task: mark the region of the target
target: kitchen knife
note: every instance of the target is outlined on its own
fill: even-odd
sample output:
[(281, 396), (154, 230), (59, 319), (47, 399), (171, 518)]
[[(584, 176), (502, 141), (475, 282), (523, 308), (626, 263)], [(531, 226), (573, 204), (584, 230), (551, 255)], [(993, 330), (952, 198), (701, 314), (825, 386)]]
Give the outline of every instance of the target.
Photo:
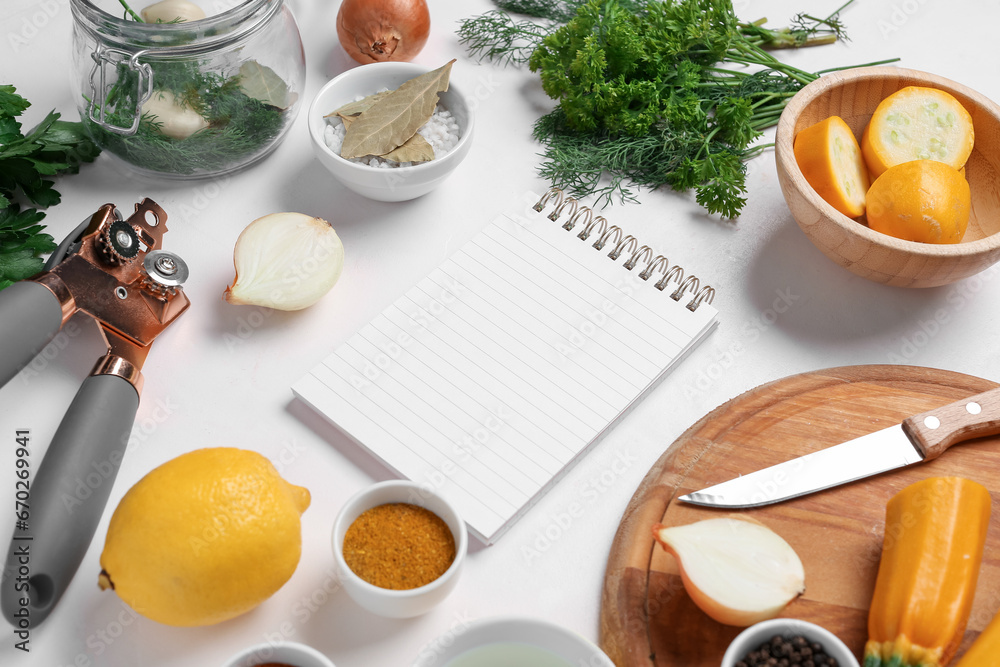
[(747, 508), (766, 505), (797, 497), (902, 467), (936, 458), (952, 445), (971, 439), (1000, 433), (1000, 387), (906, 419), (900, 424), (836, 445), (679, 497), (683, 501), (700, 506), (726, 508)]

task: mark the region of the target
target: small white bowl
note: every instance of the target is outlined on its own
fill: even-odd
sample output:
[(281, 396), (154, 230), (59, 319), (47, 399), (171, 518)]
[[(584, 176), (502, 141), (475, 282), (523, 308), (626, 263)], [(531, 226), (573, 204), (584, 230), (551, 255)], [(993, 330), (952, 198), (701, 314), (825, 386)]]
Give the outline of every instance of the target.
[(321, 653), (315, 649), (300, 643), (283, 641), (272, 643), (264, 643), (249, 647), (225, 663), (223, 667), (255, 667), (269, 663), (282, 663), (295, 667), (335, 667), (334, 663)]
[(452, 113), (460, 128), (461, 135), (457, 145), (444, 156), (421, 164), (405, 167), (381, 169), (341, 159), (324, 141), (325, 115), (360, 96), (367, 96), (383, 88), (394, 89), (406, 81), (429, 71), (427, 67), (407, 62), (394, 62), (390, 61), (357, 66), (342, 73), (323, 86), (311, 103), (308, 113), (308, 126), (314, 152), (320, 161), (344, 186), (370, 199), (391, 202), (410, 200), (428, 193), (445, 180), (467, 155), (471, 147), (474, 125), (473, 112), (465, 97), (453, 83), (439, 97), (440, 104)]
[[(468, 545), (466, 525), (453, 506), (441, 496), (427, 488), (407, 480), (394, 480), (375, 484), (357, 493), (343, 506), (334, 523), (332, 538), (332, 547), (341, 582), (350, 597), (363, 608), (380, 616), (392, 618), (408, 618), (425, 613), (446, 598), (456, 585), (463, 566)], [(442, 519), (453, 534), (456, 550), (455, 559), (445, 573), (429, 584), (409, 590), (394, 590), (382, 588), (366, 582), (351, 570), (343, 557), (343, 541), (348, 528), (364, 511), (387, 503), (407, 503), (428, 509)]]
[[(589, 667), (615, 667), (609, 657), (594, 644), (574, 632), (548, 621), (529, 618), (502, 617), (481, 620), (450, 630), (424, 646), (411, 667), (445, 667), (453, 660), (472, 651), (493, 645), (512, 644), (522, 644), (548, 651), (571, 664)], [(518, 664), (510, 659), (500, 659), (494, 664), (501, 665)], [(492, 667), (495, 662), (482, 662), (488, 667)]]
[(724, 655), (721, 667), (732, 667), (749, 652), (776, 635), (788, 638), (800, 635), (811, 641), (820, 643), (829, 657), (835, 658), (841, 667), (859, 667), (858, 660), (842, 640), (821, 626), (800, 619), (784, 618), (776, 618), (754, 624), (743, 631), (732, 641)]

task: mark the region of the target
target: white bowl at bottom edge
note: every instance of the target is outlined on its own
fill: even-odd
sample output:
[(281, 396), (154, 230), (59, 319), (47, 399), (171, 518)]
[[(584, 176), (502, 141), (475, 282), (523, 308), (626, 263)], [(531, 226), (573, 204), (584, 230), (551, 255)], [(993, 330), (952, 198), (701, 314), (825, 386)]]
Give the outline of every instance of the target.
[(757, 623), (747, 628), (732, 641), (724, 655), (721, 667), (732, 667), (749, 652), (776, 635), (788, 638), (800, 635), (811, 641), (820, 643), (829, 657), (835, 658), (841, 667), (859, 667), (858, 660), (842, 640), (821, 626), (800, 619), (786, 618), (776, 618)]
[(335, 667), (334, 663), (316, 649), (297, 642), (280, 641), (272, 643), (262, 643), (245, 649), (225, 663), (222, 667), (255, 667), (269, 663), (282, 663), (295, 667)]
[[(466, 625), (460, 625), (444, 633), (424, 646), (411, 667), (445, 667), (451, 661), (472, 650), (495, 644), (508, 643), (525, 644), (549, 651), (574, 667), (615, 667), (613, 663), (601, 649), (576, 633), (546, 620), (514, 617), (502, 617), (478, 620)], [(518, 667), (532, 667), (529, 665), (518, 665)]]

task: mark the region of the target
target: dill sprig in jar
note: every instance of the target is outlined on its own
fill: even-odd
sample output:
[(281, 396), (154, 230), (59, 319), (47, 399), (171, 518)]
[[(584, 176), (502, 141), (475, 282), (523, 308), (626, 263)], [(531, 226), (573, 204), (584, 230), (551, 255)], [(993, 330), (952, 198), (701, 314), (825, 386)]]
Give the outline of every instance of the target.
[(96, 144), (137, 172), (153, 176), (183, 179), (215, 176), (245, 167), (267, 156), (284, 137), (298, 112), (304, 81), (305, 65), (301, 39), (293, 17), (283, 0), (199, 0), (204, 11), (223, 10), (200, 20), (149, 23), (133, 20), (151, 0), (129, 0), (134, 13), (125, 10), (118, 0), (70, 0), (73, 17), (74, 89), (82, 121)]

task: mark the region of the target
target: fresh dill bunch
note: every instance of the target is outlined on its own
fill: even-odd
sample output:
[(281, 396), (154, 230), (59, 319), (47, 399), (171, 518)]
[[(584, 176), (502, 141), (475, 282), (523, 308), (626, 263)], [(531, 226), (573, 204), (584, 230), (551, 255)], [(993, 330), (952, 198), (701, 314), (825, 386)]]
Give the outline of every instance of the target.
[[(544, 37), (556, 31), (560, 25), (570, 22), (590, 0), (493, 0), (499, 9), (460, 21), (458, 35), (471, 54), (485, 60), (507, 64), (520, 64), (526, 62), (531, 49), (538, 45)], [(798, 13), (785, 28), (775, 29), (764, 27), (767, 20), (763, 18), (753, 22), (737, 22), (738, 31), (751, 43), (766, 49), (800, 48), (850, 40), (839, 14), (855, 0), (848, 1), (824, 19), (805, 13)], [(613, 4), (624, 11), (637, 15), (645, 14), (650, 6), (687, 4), (680, 0), (616, 0)], [(546, 20), (541, 23), (529, 20), (515, 20), (509, 14), (519, 14)], [(724, 0), (714, 8), (732, 11), (731, 2)], [(704, 24), (704, 18), (691, 11), (686, 18)], [(681, 22), (674, 26), (685, 31), (689, 26)]]
[[(641, 16), (627, 11), (614, 3), (591, 0), (563, 27), (545, 38), (529, 59), (529, 68), (539, 73), (545, 93), (560, 102), (558, 115), (536, 125), (535, 136), (545, 147), (542, 174), (578, 195), (595, 193), (608, 202), (617, 191), (623, 199), (632, 197), (628, 185), (654, 188), (665, 184), (679, 191), (695, 188), (697, 201), (710, 212), (734, 218), (745, 204), (745, 152), (760, 133), (753, 123), (755, 104), (795, 93), (803, 82), (773, 68), (770, 75), (750, 78), (745, 72), (723, 70), (715, 65), (733, 57), (749, 57), (754, 51), (745, 45), (729, 2), (688, 0), (675, 3), (652, 3)], [(600, 187), (603, 174), (614, 173), (608, 186)]]
[[(541, 43), (544, 38), (557, 30), (559, 26), (572, 20), (589, 0), (493, 0), (499, 10), (492, 10), (471, 19), (461, 21), (457, 33), (460, 43), (464, 44), (471, 55), (480, 59), (507, 65), (521, 65), (527, 63), (532, 53)], [(629, 13), (639, 14), (654, 0), (618, 0), (617, 5)], [(518, 14), (544, 20), (540, 22), (526, 19), (516, 20), (509, 14)]]
[(615, 199), (635, 201), (636, 195), (632, 188), (654, 188), (666, 185), (677, 191), (695, 190), (697, 202), (709, 211), (730, 218), (735, 217), (745, 204), (746, 172), (745, 160), (759, 152), (758, 148), (749, 149), (749, 144), (760, 135), (747, 124), (753, 109), (748, 99), (736, 98), (717, 105), (715, 116), (709, 116), (702, 108), (689, 102), (673, 106), (667, 115), (644, 132), (634, 135), (605, 131), (580, 131), (573, 128), (561, 106), (536, 121), (533, 135), (544, 147), (540, 175), (577, 197), (595, 195), (599, 206)]
[(559, 24), (553, 22), (537, 23), (530, 20), (516, 20), (507, 13), (497, 10), (492, 10), (479, 16), (473, 21), (462, 21), (457, 32), (460, 43), (464, 44), (471, 55), (480, 59), (507, 65), (511, 64), (518, 65), (527, 63), (532, 53), (541, 43), (543, 39), (557, 29)]
[(506, 12), (547, 19), (563, 23), (568, 21), (574, 16), (581, 5), (585, 4), (586, 0), (495, 0), (494, 4), (500, 9)]
[[(587, 0), (494, 0), (497, 7), (507, 12), (547, 19), (561, 23), (567, 22), (573, 18), (581, 7), (586, 4)], [(618, 3), (623, 9), (635, 13), (640, 12), (652, 0), (622, 0)]]
[(540, 78), (544, 91), (560, 105), (534, 125), (534, 136), (544, 147), (541, 175), (577, 196), (597, 194), (601, 203), (635, 198), (635, 188), (668, 186), (680, 191), (695, 189), (697, 201), (708, 211), (729, 218), (737, 216), (745, 204), (745, 161), (760, 153), (766, 146), (751, 146), (763, 129), (774, 126), (789, 98), (819, 76), (781, 62), (764, 48), (813, 45), (816, 34), (829, 33), (836, 39), (844, 37), (838, 15), (843, 6), (824, 20), (800, 13), (792, 27), (777, 32), (763, 27), (763, 20), (749, 25), (737, 19), (730, 0), (649, 0), (644, 2), (617, 0), (495, 0), (501, 7), (556, 21), (548, 24), (515, 20), (499, 10), (464, 21), (458, 34), (473, 54), (489, 60), (527, 64)]

